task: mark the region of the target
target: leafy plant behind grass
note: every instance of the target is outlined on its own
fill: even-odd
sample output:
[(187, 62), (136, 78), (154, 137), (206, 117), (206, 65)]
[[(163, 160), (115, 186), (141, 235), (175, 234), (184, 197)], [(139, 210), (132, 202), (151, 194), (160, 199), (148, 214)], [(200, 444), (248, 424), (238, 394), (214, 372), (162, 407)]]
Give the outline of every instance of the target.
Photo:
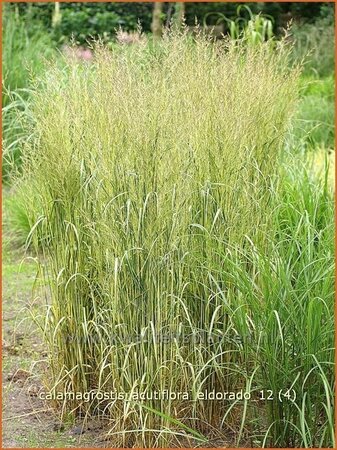
[(315, 24), (295, 23), (292, 26), (292, 34), (295, 45), (293, 54), (295, 59), (299, 60), (303, 58), (306, 60), (304, 71), (307, 75), (315, 75), (320, 77), (333, 76), (335, 68), (335, 41), (334, 22), (326, 19), (316, 20)]
[(295, 141), (301, 141), (304, 147), (311, 151), (322, 147), (330, 151), (334, 151), (335, 145), (335, 82), (334, 69), (335, 65), (334, 54), (334, 29), (333, 18), (328, 16), (313, 24), (293, 24), (291, 31), (293, 36), (294, 44), (292, 55), (293, 60), (304, 59), (305, 63), (302, 79), (302, 93), (294, 128)]
[(3, 18), (3, 50), (2, 55), (3, 79), (2, 104), (3, 108), (2, 115), (3, 139), (3, 172), (4, 180), (8, 180), (11, 170), (16, 170), (20, 160), (20, 147), (22, 142), (30, 138), (26, 134), (25, 124), (31, 87), (33, 78), (42, 74), (45, 68), (45, 60), (54, 57), (54, 45), (49, 35), (37, 21), (31, 21), (29, 14), (24, 18), (7, 5), (4, 5)]
[[(289, 52), (283, 42), (276, 46), (268, 42), (253, 47), (240, 40), (214, 44), (200, 35), (194, 40), (184, 34), (166, 35), (158, 45), (116, 46), (111, 53), (98, 47), (93, 65), (70, 63), (64, 71), (56, 68), (45, 75), (42, 91), (34, 94), (35, 140), (25, 147), (23, 193), (28, 183), (42, 209), (35, 211), (30, 200), (31, 241), (42, 244), (52, 299), (45, 323), (45, 335), (50, 350), (51, 380), (48, 387), (55, 391), (115, 391), (128, 393), (161, 391), (188, 392), (191, 398), (206, 390), (229, 391), (289, 388), (296, 379), (297, 402), (293, 404), (274, 401), (267, 405), (244, 401), (169, 400), (68, 402), (65, 409), (86, 416), (93, 414), (111, 419), (110, 433), (116, 446), (163, 446), (204, 435), (211, 426), (228, 434), (229, 428), (238, 430), (237, 445), (248, 439), (247, 428), (260, 440), (280, 446), (319, 442), (330, 446), (332, 413), (329, 390), (332, 376), (328, 368), (332, 358), (332, 298), (331, 253), (331, 201), (326, 190), (311, 198), (311, 183), (296, 191), (286, 179), (280, 190), (274, 187), (280, 150), (296, 100), (298, 70), (288, 67)], [(265, 416), (256, 426), (255, 415)], [(319, 334), (320, 322), (327, 328)], [(309, 409), (312, 400), (318, 407)]]
[(6, 106), (10, 101), (8, 95), (10, 92), (29, 87), (32, 74), (38, 75), (42, 73), (45, 67), (44, 58), (50, 56), (54, 55), (54, 46), (48, 34), (36, 20), (31, 24), (29, 15), (21, 16), (17, 13), (5, 5), (3, 17), (3, 83), (5, 90), (3, 93), (3, 106)]
[(4, 204), (3, 213), (3, 218), (4, 228), (8, 231), (10, 235), (8, 241), (9, 241), (16, 246), (23, 248), (29, 235), (31, 229), (31, 225), (27, 211), (27, 205), (23, 204), (22, 199), (19, 194), (12, 193), (6, 187), (3, 191)]
[[(224, 23), (228, 29), (228, 33), (232, 39), (236, 39), (240, 37), (245, 39), (248, 45), (255, 45), (265, 41), (274, 37), (273, 26), (274, 19), (271, 16), (259, 13), (255, 15), (249, 7), (249, 6), (241, 4), (237, 7), (235, 19), (230, 19), (220, 12), (211, 12), (205, 15), (204, 20), (204, 27), (207, 27), (207, 20), (210, 15), (216, 18), (215, 26)], [(248, 18), (244, 17), (243, 12), (248, 13)]]
[(295, 139), (295, 144), (301, 142), (309, 150), (315, 150), (323, 147), (331, 151), (335, 149), (335, 81), (333, 76), (319, 79), (310, 76), (302, 77), (302, 93), (294, 123), (294, 127), (293, 131)]

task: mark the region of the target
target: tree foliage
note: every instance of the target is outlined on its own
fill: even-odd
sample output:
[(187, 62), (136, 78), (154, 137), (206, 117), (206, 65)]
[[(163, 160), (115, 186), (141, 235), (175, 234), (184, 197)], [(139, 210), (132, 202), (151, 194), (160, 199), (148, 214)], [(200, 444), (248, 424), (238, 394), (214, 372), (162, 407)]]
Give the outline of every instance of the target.
[[(115, 34), (117, 29), (121, 27), (126, 31), (135, 30), (140, 24), (144, 32), (151, 32), (151, 27), (153, 12), (153, 3), (148, 2), (144, 3), (139, 2), (135, 3), (97, 3), (71, 2), (61, 4), (62, 21), (54, 30), (52, 26), (52, 20), (54, 4), (48, 3), (9, 3), (10, 7), (17, 10), (22, 15), (29, 14), (31, 18), (42, 22), (45, 27), (50, 31), (57, 42), (62, 43), (73, 39), (82, 45), (89, 39), (99, 36), (105, 40), (110, 40)], [(332, 24), (334, 20), (334, 5), (327, 3), (296, 2), (274, 3), (262, 2), (254, 3), (248, 2), (247, 4), (253, 13), (261, 13), (271, 15), (274, 19), (275, 28), (276, 32), (286, 25), (291, 18), (309, 23), (324, 18)], [(186, 25), (193, 26), (196, 22), (203, 23), (205, 16), (208, 16), (208, 25), (214, 25), (218, 19), (219, 13), (231, 18), (236, 16), (238, 3), (203, 2), (199, 3), (185, 3)], [(163, 23), (167, 24), (177, 12), (178, 3), (163, 3), (162, 15)]]

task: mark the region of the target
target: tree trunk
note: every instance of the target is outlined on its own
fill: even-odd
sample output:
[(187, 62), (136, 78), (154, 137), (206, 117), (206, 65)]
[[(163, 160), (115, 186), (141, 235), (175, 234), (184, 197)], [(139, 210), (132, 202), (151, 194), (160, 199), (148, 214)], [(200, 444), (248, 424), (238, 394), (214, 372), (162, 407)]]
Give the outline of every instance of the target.
[(55, 2), (54, 11), (53, 10), (52, 21), (52, 27), (54, 28), (58, 26), (61, 22), (61, 21), (60, 2)]
[(174, 23), (176, 27), (176, 28), (181, 29), (181, 27), (182, 27), (185, 15), (185, 3), (183, 2), (176, 2), (175, 6)]
[(153, 38), (156, 40), (160, 39), (162, 34), (162, 17), (163, 3), (161, 2), (154, 2), (154, 7), (153, 11), (151, 29), (153, 34)]

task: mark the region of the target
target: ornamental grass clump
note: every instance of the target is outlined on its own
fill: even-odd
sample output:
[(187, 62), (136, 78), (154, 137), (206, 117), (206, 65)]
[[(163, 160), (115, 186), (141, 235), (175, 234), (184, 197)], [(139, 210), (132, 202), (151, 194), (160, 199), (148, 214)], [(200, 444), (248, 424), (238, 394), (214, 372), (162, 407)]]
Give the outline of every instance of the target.
[[(53, 392), (96, 392), (91, 401), (67, 400), (63, 410), (85, 418), (94, 415), (105, 419), (114, 445), (135, 446), (163, 446), (206, 441), (210, 428), (226, 430), (236, 427), (238, 445), (243, 437), (245, 422), (251, 413), (246, 400), (214, 402), (202, 399), (202, 392), (214, 390), (223, 392), (251, 389), (257, 376), (264, 377), (257, 363), (258, 335), (247, 299), (254, 298), (254, 307), (268, 308), (263, 299), (264, 280), (257, 263), (258, 248), (267, 254), (270, 249), (269, 232), (273, 224), (273, 192), (282, 145), (296, 101), (298, 69), (288, 65), (289, 51), (285, 43), (266, 42), (250, 47), (242, 40), (213, 42), (200, 33), (192, 37), (185, 33), (167, 33), (160, 42), (153, 44), (142, 41), (132, 46), (116, 45), (111, 52), (98, 44), (92, 63), (70, 61), (62, 69), (50, 67), (42, 83), (43, 88), (34, 94), (35, 141), (24, 149), (24, 173), (34, 195), (26, 199), (41, 207), (31, 218), (30, 243), (38, 242), (51, 293), (44, 328), (50, 356), (49, 389)], [(129, 395), (128, 399), (101, 397), (110, 390)], [(166, 392), (189, 394), (166, 397), (154, 394)]]

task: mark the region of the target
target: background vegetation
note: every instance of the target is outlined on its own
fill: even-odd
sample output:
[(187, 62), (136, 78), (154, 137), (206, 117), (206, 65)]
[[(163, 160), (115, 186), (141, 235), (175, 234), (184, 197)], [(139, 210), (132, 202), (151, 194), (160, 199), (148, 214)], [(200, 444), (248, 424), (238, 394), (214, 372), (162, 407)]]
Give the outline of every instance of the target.
[[(53, 36), (56, 42), (63, 42), (68, 40), (73, 36), (75, 40), (83, 44), (90, 38), (100, 36), (112, 38), (120, 26), (127, 31), (134, 31), (140, 23), (145, 33), (151, 32), (151, 27), (153, 12), (153, 3), (93, 3), (69, 2), (60, 6), (61, 19), (53, 31), (53, 21), (54, 5), (50, 3), (38, 3), (31, 5), (23, 3), (11, 6), (21, 15), (40, 22)], [(279, 33), (281, 27), (285, 27), (290, 18), (302, 23), (312, 24), (322, 19), (332, 26), (334, 5), (330, 3), (298, 3), (294, 2), (278, 3), (247, 3), (253, 13), (261, 13), (271, 15), (275, 23), (275, 31)], [(213, 3), (203, 2), (201, 3), (184, 3), (184, 9), (187, 25), (193, 26), (196, 20), (202, 24), (207, 17), (207, 24), (215, 25), (221, 13), (230, 18), (236, 17), (238, 3)], [(161, 15), (163, 22), (167, 24), (174, 16), (179, 6), (175, 2), (163, 4)]]

